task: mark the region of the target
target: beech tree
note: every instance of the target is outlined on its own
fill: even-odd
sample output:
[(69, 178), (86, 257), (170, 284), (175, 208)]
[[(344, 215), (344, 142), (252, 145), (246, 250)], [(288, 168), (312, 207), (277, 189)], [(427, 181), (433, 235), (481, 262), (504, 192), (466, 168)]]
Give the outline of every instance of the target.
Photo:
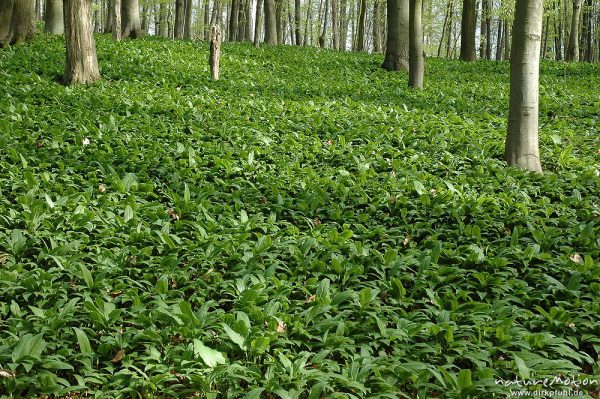
[(45, 31), (54, 34), (64, 34), (64, 25), (63, 0), (46, 0), (44, 20), (45, 22)]
[(382, 68), (391, 71), (409, 71), (409, 0), (387, 0), (387, 26), (386, 49)]
[(264, 42), (269, 45), (278, 45), (277, 39), (276, 12), (275, 0), (264, 0), (265, 33)]
[(463, 5), (461, 25), (461, 42), (460, 59), (466, 61), (472, 61), (476, 60), (476, 50), (475, 43), (476, 23), (477, 15), (476, 4), (476, 0), (463, 0)]
[(423, 37), (422, 22), (422, 0), (410, 0), (409, 9), (409, 87), (419, 90), (423, 90), (424, 70)]
[(539, 154), (538, 134), (539, 84), (539, 71), (541, 36), (542, 32), (543, 0), (517, 0), (516, 4), (511, 53), (510, 78), (510, 97), (507, 138), (505, 148), (505, 160), (511, 166), (515, 166), (527, 170), (542, 173)]
[(0, 4), (0, 10), (2, 10), (0, 17), (0, 45), (3, 46), (23, 43), (33, 38), (36, 32), (35, 20), (36, 16), (35, 9), (35, 0), (3, 0)]
[(93, 35), (93, 29), (90, 17), (90, 0), (64, 0), (65, 39), (66, 45), (66, 65), (64, 79), (65, 84), (81, 83), (85, 84), (92, 83), (100, 79), (100, 75), (98, 66), (95, 43)]
[(569, 37), (568, 48), (566, 56), (567, 61), (579, 61), (579, 44), (580, 38), (579, 39), (580, 22), (579, 24), (580, 19), (582, 4), (582, 0), (573, 0), (573, 5), (571, 27)]
[(140, 23), (139, 0), (122, 0), (121, 7), (122, 29), (122, 38), (137, 38), (143, 36)]

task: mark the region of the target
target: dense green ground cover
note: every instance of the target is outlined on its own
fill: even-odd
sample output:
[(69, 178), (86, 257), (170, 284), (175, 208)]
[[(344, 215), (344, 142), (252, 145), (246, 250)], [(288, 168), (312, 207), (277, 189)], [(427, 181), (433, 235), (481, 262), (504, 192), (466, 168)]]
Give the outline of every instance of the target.
[[(105, 398), (126, 397), (245, 397), (488, 398), (510, 392), (494, 379), (554, 378), (563, 375), (600, 378), (600, 135), (599, 67), (550, 63), (543, 64), (541, 149), (546, 175), (537, 176), (506, 168), (501, 159), (507, 111), (508, 63), (428, 60), (426, 92), (407, 91), (406, 76), (379, 70), (380, 56), (284, 47), (255, 49), (248, 45), (225, 44), (221, 82), (208, 81), (206, 44), (151, 40), (117, 43), (98, 36), (99, 57), (104, 81), (90, 87), (64, 87), (57, 83), (64, 64), (62, 39), (40, 38), (30, 45), (0, 50), (0, 371), (0, 396), (23, 397), (77, 392)], [(599, 386), (580, 387), (587, 397), (598, 397)]]

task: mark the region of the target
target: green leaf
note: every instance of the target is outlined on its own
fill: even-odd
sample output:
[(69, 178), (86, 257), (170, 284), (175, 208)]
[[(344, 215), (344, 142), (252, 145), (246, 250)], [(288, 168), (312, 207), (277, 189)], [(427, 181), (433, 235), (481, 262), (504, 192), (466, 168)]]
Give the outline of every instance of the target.
[(81, 353), (86, 354), (91, 353), (93, 352), (88, 338), (86, 333), (83, 330), (79, 329), (81, 328), (73, 327), (74, 332), (75, 331), (77, 339)]
[(227, 325), (223, 323), (222, 322), (222, 326), (229, 338), (240, 347), (243, 351), (244, 351), (248, 350), (245, 344), (245, 339), (238, 333), (232, 329)]
[(225, 364), (226, 360), (222, 353), (207, 347), (198, 339), (194, 339), (193, 344), (194, 356), (200, 356), (203, 361), (208, 367), (213, 368), (219, 364)]
[(524, 379), (529, 379), (531, 378), (530, 371), (523, 359), (522, 359), (518, 356), (515, 354), (513, 354), (514, 360), (519, 372), (520, 376)]

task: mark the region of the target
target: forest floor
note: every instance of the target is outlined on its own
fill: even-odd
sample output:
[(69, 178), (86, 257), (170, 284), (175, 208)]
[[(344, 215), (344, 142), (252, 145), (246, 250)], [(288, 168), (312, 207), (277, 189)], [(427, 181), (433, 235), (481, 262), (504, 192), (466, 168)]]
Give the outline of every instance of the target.
[[(40, 35), (33, 43), (0, 51), (0, 397), (64, 396), (71, 392), (105, 398), (126, 397), (289, 398), (492, 398), (523, 389), (578, 390), (587, 398), (599, 398), (600, 364), (600, 71), (598, 65), (543, 62), (541, 84), (541, 152), (544, 176), (507, 168), (502, 159), (507, 116), (509, 63), (427, 60), (425, 92), (408, 91), (406, 74), (381, 71), (382, 56), (288, 47), (254, 49), (250, 44), (223, 44), (222, 81), (209, 80), (207, 44), (153, 39), (113, 43), (107, 35), (96, 37), (102, 81), (91, 86), (63, 87), (59, 82), (64, 66), (64, 41)], [(517, 380), (533, 383), (529, 388), (517, 387)], [(563, 384), (567, 375), (579, 384)]]

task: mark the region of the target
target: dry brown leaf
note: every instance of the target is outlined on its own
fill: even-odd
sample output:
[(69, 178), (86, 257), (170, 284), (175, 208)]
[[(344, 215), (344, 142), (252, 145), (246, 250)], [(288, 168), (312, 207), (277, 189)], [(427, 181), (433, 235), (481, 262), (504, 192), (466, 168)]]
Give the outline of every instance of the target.
[(112, 361), (114, 363), (118, 363), (121, 361), (125, 354), (125, 351), (123, 350), (119, 350), (113, 358)]
[(574, 253), (570, 258), (570, 260), (576, 263), (583, 263), (583, 259), (580, 254)]
[(5, 370), (0, 370), (0, 377), (5, 378), (15, 378), (15, 376), (16, 376), (14, 372), (10, 372)]
[(316, 298), (316, 296), (314, 295), (312, 295), (308, 297), (306, 302), (309, 303), (313, 302)]
[(278, 322), (277, 331), (279, 333), (284, 333), (287, 329), (287, 325), (284, 323), (280, 321)]

